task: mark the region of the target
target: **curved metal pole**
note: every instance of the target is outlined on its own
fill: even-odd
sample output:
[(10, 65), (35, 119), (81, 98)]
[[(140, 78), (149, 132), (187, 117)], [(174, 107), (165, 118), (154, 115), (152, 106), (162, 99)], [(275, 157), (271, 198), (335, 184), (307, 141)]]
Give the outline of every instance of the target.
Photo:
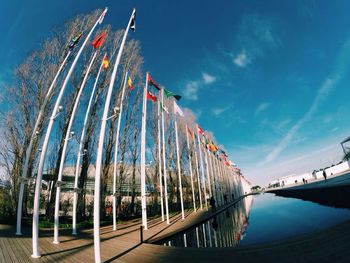
[(90, 31), (84, 42), (80, 48), (68, 72), (60, 91), (55, 104), (46, 132), (41, 153), (39, 161), (37, 176), (36, 180), (34, 201), (33, 212), (32, 242), (33, 250), (32, 258), (39, 258), (40, 254), (38, 250), (38, 239), (39, 229), (38, 225), (39, 221), (39, 209), (41, 189), (41, 184), (43, 173), (44, 165), (47, 149), (49, 139), (54, 122), (56, 117), (59, 112), (59, 106), (68, 82), (76, 64), (85, 46), (97, 25), (99, 23), (100, 23), (108, 9), (106, 8), (96, 22)]
[(182, 220), (185, 219), (184, 212), (183, 196), (182, 189), (181, 171), (180, 160), (179, 150), (178, 135), (178, 131), (176, 117), (175, 115), (175, 121), (174, 119), (175, 125), (175, 130), (176, 144), (177, 162), (178, 177), (179, 181), (180, 198), (181, 208), (182, 216)]
[(141, 133), (141, 150), (140, 154), (141, 176), (141, 197), (142, 219), (142, 224), (144, 229), (146, 230), (148, 229), (147, 224), (147, 217), (146, 196), (146, 184), (145, 157), (145, 146), (146, 130), (146, 126), (147, 104), (147, 99), (148, 77), (148, 72), (146, 75), (146, 81), (144, 89), (143, 100), (142, 118)]
[(190, 172), (191, 186), (192, 193), (193, 205), (194, 211), (195, 213), (197, 209), (196, 208), (195, 196), (194, 187), (193, 176), (192, 167), (192, 163), (190, 149), (188, 134), (188, 127), (186, 122), (186, 138), (188, 153), (189, 168)]
[[(80, 138), (79, 147), (77, 157), (75, 172), (74, 187), (73, 202), (73, 206), (72, 227), (72, 234), (75, 235), (77, 234), (76, 227), (77, 208), (78, 190), (78, 181), (80, 169), (80, 161), (81, 157), (86, 153), (83, 150), (84, 141), (85, 139), (86, 127), (88, 120), (89, 115), (96, 89), (100, 74), (102, 70), (103, 66), (103, 58), (102, 61), (98, 71), (90, 97), (88, 105), (85, 116), (82, 130)], [(104, 58), (107, 57), (105, 53)]]
[(67, 60), (71, 53), (71, 51), (68, 51), (55, 76), (48, 90), (43, 103), (38, 114), (31, 136), (30, 142), (28, 147), (26, 151), (25, 160), (21, 177), (22, 181), (21, 179), (19, 194), (17, 210), (17, 218), (16, 235), (21, 235), (21, 226), (22, 212), (24, 192), (24, 188), (25, 180), (24, 180), (27, 176), (28, 169), (30, 157), (31, 154), (34, 141), (37, 135), (37, 131), (40, 123), (42, 119), (44, 111), (51, 95), (53, 91), (53, 89), (60, 74), (67, 61)]
[(63, 174), (64, 165), (65, 161), (67, 148), (69, 140), (72, 138), (71, 130), (75, 117), (76, 113), (80, 100), (83, 91), (90, 72), (92, 66), (95, 60), (97, 54), (96, 50), (93, 55), (84, 77), (74, 104), (71, 116), (68, 125), (65, 136), (61, 157), (57, 182), (58, 183), (57, 187), (55, 200), (54, 219), (54, 239), (53, 243), (58, 244), (60, 243), (58, 238), (59, 234), (59, 211), (61, 192), (61, 186)]
[(158, 100), (158, 114), (157, 118), (158, 132), (158, 171), (159, 175), (160, 193), (161, 213), (162, 221), (164, 221), (165, 220), (164, 215), (163, 189), (162, 170), (162, 166), (161, 168), (162, 163), (161, 156), (161, 137), (160, 132), (161, 134), (160, 119), (160, 110), (164, 110), (160, 108), (160, 100)]
[(104, 108), (100, 131), (96, 161), (95, 185), (94, 186), (94, 246), (95, 262), (101, 262), (100, 243), (100, 184), (101, 176), (102, 160), (104, 141), (106, 125), (112, 93), (117, 71), (121, 58), (122, 53), (130, 26), (131, 22), (135, 15), (136, 10), (134, 9), (132, 13), (130, 18), (122, 40), (114, 66), (109, 86), (105, 103)]
[[(165, 155), (165, 133), (164, 116), (164, 112), (163, 109), (161, 114), (162, 116), (162, 146), (163, 164), (163, 168), (164, 184), (165, 200), (166, 216), (166, 220), (167, 224), (170, 224), (169, 215), (168, 199), (167, 182), (166, 162)], [(162, 89), (161, 92), (161, 97), (163, 108), (164, 106), (164, 89)]]
[(113, 230), (116, 230), (116, 216), (116, 190), (117, 170), (118, 149), (119, 147), (119, 136), (120, 132), (121, 118), (123, 110), (123, 102), (128, 75), (128, 72), (126, 72), (123, 85), (120, 103), (118, 115), (117, 129), (115, 141), (114, 161), (113, 178)]

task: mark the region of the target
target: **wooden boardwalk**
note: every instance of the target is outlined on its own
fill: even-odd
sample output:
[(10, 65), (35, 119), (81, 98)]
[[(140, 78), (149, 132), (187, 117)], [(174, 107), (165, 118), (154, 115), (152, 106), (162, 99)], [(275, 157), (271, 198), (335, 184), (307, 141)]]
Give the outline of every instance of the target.
[[(228, 248), (190, 248), (168, 247), (144, 243), (140, 245), (140, 220), (135, 220), (127, 223), (118, 225), (118, 231), (113, 231), (111, 226), (101, 227), (101, 245), (102, 261), (107, 262), (186, 262), (229, 262), (323, 262), (350, 262), (350, 221), (325, 230), (282, 241), (248, 247)], [(70, 230), (60, 231), (60, 238), (61, 242), (58, 246), (53, 244), (53, 231), (40, 231), (40, 251), (43, 256), (39, 259), (31, 259), (31, 229), (25, 229), (25, 234), (20, 237), (14, 236), (14, 227), (0, 225), (0, 262), (94, 262), (93, 245), (93, 230), (82, 231), (78, 237), (70, 236)], [(150, 242), (167, 236), (199, 223), (213, 215), (212, 211), (199, 211), (195, 213), (188, 211), (185, 220), (181, 220), (181, 215), (177, 214), (171, 217), (171, 224), (167, 225), (158, 218), (149, 221), (149, 230), (144, 231), (144, 241)]]

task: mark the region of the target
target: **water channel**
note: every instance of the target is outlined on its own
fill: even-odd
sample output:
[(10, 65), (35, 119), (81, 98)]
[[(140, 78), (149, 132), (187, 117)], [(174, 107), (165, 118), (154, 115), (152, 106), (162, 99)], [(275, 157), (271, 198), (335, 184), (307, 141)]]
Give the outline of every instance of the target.
[(186, 247), (230, 247), (243, 246), (268, 242), (282, 239), (326, 228), (339, 223), (350, 219), (350, 209), (329, 207), (308, 201), (292, 198), (279, 197), (272, 194), (262, 194), (253, 196), (251, 195), (246, 197), (230, 208), (204, 223), (193, 228), (158, 242), (158, 245)]

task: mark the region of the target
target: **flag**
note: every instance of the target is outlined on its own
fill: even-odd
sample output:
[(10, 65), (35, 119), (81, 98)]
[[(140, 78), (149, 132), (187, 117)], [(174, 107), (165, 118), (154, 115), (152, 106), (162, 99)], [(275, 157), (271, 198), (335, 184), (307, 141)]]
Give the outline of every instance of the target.
[(103, 60), (102, 65), (104, 69), (108, 68), (109, 64), (109, 62), (107, 56), (104, 56)]
[(79, 33), (72, 38), (68, 45), (68, 47), (71, 51), (79, 41), (82, 36), (82, 32)]
[(149, 73), (148, 76), (148, 84), (154, 86), (157, 90), (161, 90), (159, 84), (156, 83), (153, 79)]
[(128, 82), (128, 86), (130, 90), (133, 90), (134, 87), (131, 79), (129, 75), (128, 79), (127, 84)]
[(161, 107), (163, 111), (164, 110), (168, 115), (169, 113), (168, 108), (164, 105), (161, 103)]
[(96, 49), (102, 46), (105, 40), (105, 39), (107, 32), (105, 31), (102, 33), (93, 40), (92, 43), (93, 48)]
[(174, 114), (178, 114), (182, 117), (184, 117), (184, 114), (181, 109), (174, 100)]
[(202, 134), (203, 136), (204, 134), (204, 133), (203, 129), (199, 126), (198, 127), (198, 133)]
[(165, 89), (164, 90), (164, 94), (167, 98), (172, 97), (173, 97), (177, 100), (180, 100), (181, 98), (181, 96), (174, 93)]
[(152, 92), (147, 91), (147, 97), (146, 98), (153, 101), (153, 103), (156, 103), (157, 101), (157, 97), (151, 93)]
[(136, 27), (134, 26), (136, 25), (135, 20), (136, 16), (136, 12), (135, 12), (130, 25), (130, 29), (133, 31), (135, 31)]

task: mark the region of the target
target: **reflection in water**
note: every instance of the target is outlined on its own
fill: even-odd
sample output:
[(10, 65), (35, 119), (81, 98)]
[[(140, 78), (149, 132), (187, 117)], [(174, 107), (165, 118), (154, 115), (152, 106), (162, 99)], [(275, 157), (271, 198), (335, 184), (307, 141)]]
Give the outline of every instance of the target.
[[(161, 245), (170, 246), (207, 248), (218, 247), (232, 247), (249, 245), (268, 242), (278, 240), (329, 227), (336, 224), (350, 219), (350, 210), (324, 206), (307, 201), (291, 198), (283, 198), (270, 194), (254, 195), (254, 206), (253, 203), (253, 196), (249, 196), (240, 201), (235, 205), (205, 222), (186, 231), (162, 240), (156, 243)], [(249, 228), (248, 225), (248, 217), (249, 219)]]
[(206, 248), (219, 247), (232, 247), (237, 246), (245, 234), (245, 230), (248, 225), (248, 218), (253, 199), (253, 196), (248, 196), (224, 212), (219, 214), (206, 222), (191, 229), (184, 233), (176, 235), (168, 239), (159, 242), (157, 243), (166, 246), (195, 247), (199, 248), (202, 247)]

